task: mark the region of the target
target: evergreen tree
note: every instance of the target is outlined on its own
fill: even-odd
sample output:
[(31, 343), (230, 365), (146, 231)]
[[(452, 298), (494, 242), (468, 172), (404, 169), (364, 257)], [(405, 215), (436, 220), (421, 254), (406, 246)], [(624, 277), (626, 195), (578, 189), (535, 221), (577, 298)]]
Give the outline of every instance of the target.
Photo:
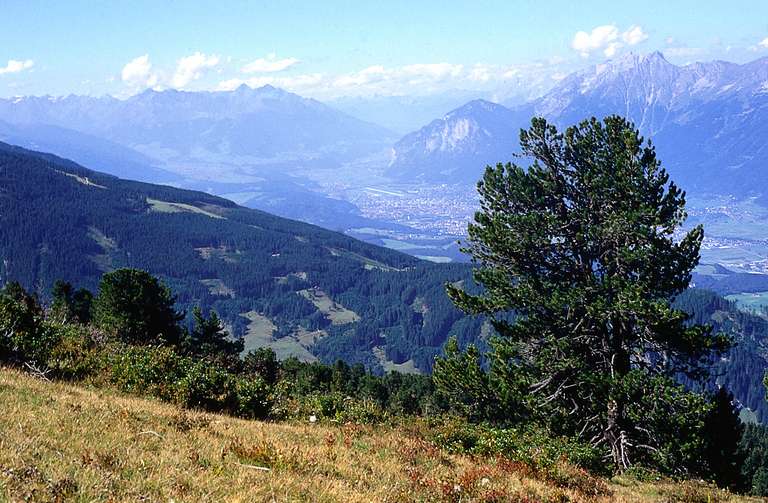
[(250, 351), (243, 359), (243, 369), (245, 373), (260, 376), (268, 385), (274, 385), (278, 380), (280, 373), (281, 364), (277, 359), (276, 355), (273, 349), (266, 347)]
[(69, 283), (62, 280), (56, 280), (53, 285), (51, 292), (52, 297), (51, 310), (52, 317), (58, 318), (63, 322), (67, 322), (71, 320), (72, 294), (72, 285)]
[(45, 325), (45, 314), (35, 295), (29, 294), (18, 282), (9, 282), (0, 292), (0, 360), (23, 361), (40, 361), (50, 348), (54, 335)]
[(744, 427), (740, 420), (738, 411), (733, 402), (733, 396), (725, 387), (721, 387), (714, 396), (712, 400), (713, 406), (707, 415), (704, 425), (706, 471), (720, 487), (728, 487), (734, 489), (741, 489), (741, 473), (743, 461), (743, 456), (739, 449), (741, 439), (744, 431)]
[(103, 275), (99, 287), (99, 291), (94, 303), (94, 320), (96, 325), (107, 333), (115, 336), (129, 344), (153, 344), (160, 343), (178, 346), (181, 340), (181, 331), (178, 324), (183, 318), (183, 314), (176, 312), (174, 308), (175, 300), (169, 289), (156, 278), (144, 271), (135, 269), (120, 269)]
[(92, 314), (93, 294), (87, 289), (82, 288), (75, 291), (72, 296), (71, 309), (72, 314), (76, 320), (83, 324), (87, 324), (91, 322)]
[(433, 381), (439, 394), (447, 403), (452, 410), (472, 420), (497, 419), (503, 418), (505, 414), (509, 414), (511, 408), (501, 407), (498, 390), (492, 389), (495, 383), (492, 377), (483, 370), (480, 363), (480, 353), (474, 345), (469, 345), (465, 352), (460, 351), (456, 338), (452, 337), (445, 346), (445, 357), (437, 359), (433, 369)]
[(63, 322), (77, 321), (82, 324), (86, 324), (90, 322), (91, 316), (91, 307), (93, 299), (92, 293), (85, 289), (74, 290), (70, 283), (60, 280), (56, 280), (51, 291), (52, 296), (51, 311), (51, 315), (55, 318)]
[(186, 342), (188, 351), (192, 354), (229, 366), (239, 360), (239, 355), (243, 350), (244, 344), (241, 339), (231, 340), (216, 312), (211, 310), (207, 319), (203, 314), (201, 309), (197, 306), (193, 309), (194, 327)]
[(739, 455), (743, 456), (742, 477), (751, 493), (757, 496), (768, 496), (768, 427), (758, 424), (748, 424), (745, 429), (741, 439)]
[[(669, 178), (650, 143), (646, 143), (632, 124), (613, 115), (601, 121), (592, 119), (561, 132), (541, 118), (534, 119), (529, 130), (521, 132), (522, 154), (534, 161), (527, 170), (513, 164), (490, 166), (478, 186), (481, 207), (469, 229), (469, 253), (480, 266), (474, 276), (486, 289), (481, 295), (473, 295), (449, 284), (449, 295), (465, 312), (490, 314), (501, 337), (494, 345), (495, 378), (524, 385), (529, 409), (558, 428), (606, 449), (617, 470), (625, 469), (644, 451), (660, 451), (653, 431), (632, 421), (627, 407), (653, 376), (671, 376), (681, 372), (695, 376), (703, 359), (728, 345), (725, 337), (712, 335), (708, 327), (688, 323), (688, 316), (670, 305), (671, 300), (687, 287), (698, 260), (703, 231), (700, 225), (678, 239), (675, 234), (685, 219), (685, 195)], [(518, 315), (513, 323), (503, 319), (510, 311)]]

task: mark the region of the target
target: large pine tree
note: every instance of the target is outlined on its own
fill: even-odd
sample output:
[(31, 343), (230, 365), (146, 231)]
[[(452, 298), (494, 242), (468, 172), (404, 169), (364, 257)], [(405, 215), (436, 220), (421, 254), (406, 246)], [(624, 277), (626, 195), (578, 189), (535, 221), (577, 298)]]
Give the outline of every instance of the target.
[[(636, 405), (665, 394), (663, 389), (677, 372), (696, 373), (703, 359), (728, 344), (724, 338), (712, 335), (707, 327), (687, 324), (688, 316), (670, 305), (673, 298), (689, 286), (692, 270), (698, 263), (703, 231), (701, 225), (684, 234), (679, 229), (685, 218), (685, 196), (664, 171), (650, 142), (645, 142), (631, 122), (613, 115), (601, 121), (594, 118), (560, 132), (543, 119), (533, 119), (530, 129), (521, 132), (522, 156), (533, 161), (527, 169), (511, 164), (489, 167), (478, 185), (481, 209), (470, 226), (468, 251), (478, 265), (475, 278), (486, 288), (482, 295), (472, 295), (451, 285), (449, 293), (456, 304), (468, 312), (490, 314), (501, 337), (494, 347), (492, 376), (512, 386), (525, 385), (520, 395), (528, 397), (530, 408), (570, 427), (570, 432), (606, 449), (618, 470), (628, 467), (641, 450), (658, 450), (648, 424), (640, 424), (647, 410), (639, 410)], [(515, 322), (503, 321), (513, 311)], [(505, 383), (497, 383), (497, 389), (504, 389)]]

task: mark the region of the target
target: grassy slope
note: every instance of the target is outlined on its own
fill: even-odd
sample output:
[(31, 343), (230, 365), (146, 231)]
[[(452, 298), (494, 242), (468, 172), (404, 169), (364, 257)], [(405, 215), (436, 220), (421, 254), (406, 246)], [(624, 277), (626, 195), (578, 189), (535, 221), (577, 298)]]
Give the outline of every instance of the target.
[[(446, 454), (422, 439), (423, 426), (393, 427), (332, 426), (294, 423), (272, 424), (181, 410), (166, 404), (65, 384), (44, 382), (5, 368), (0, 371), (0, 501), (34, 500), (39, 501), (323, 501), (620, 501), (747, 501), (699, 485), (645, 484), (619, 480), (610, 481), (602, 495), (591, 497), (577, 490), (557, 487), (531, 477), (524, 468), (507, 463)], [(256, 466), (272, 468), (266, 472)]]

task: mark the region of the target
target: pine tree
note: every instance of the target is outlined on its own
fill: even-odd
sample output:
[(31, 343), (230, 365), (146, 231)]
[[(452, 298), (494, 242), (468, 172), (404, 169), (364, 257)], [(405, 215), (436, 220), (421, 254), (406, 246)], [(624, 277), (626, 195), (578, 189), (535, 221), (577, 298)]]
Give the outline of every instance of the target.
[(705, 420), (704, 429), (704, 434), (706, 445), (705, 452), (706, 470), (719, 486), (735, 489), (741, 489), (741, 473), (743, 458), (739, 448), (744, 429), (737, 409), (734, 404), (734, 397), (725, 387), (721, 387), (712, 399), (713, 406)]
[[(522, 155), (534, 161), (526, 170), (512, 163), (488, 168), (478, 185), (481, 209), (470, 226), (468, 251), (479, 266), (474, 278), (486, 288), (480, 296), (470, 294), (454, 286), (447, 287), (452, 300), (466, 312), (490, 314), (501, 337), (494, 345), (494, 360), (501, 368), (494, 372), (495, 378), (523, 382), (530, 410), (595, 445), (605, 447), (618, 471), (629, 467), (639, 450), (655, 450), (653, 433), (639, 423), (634, 425), (627, 408), (653, 376), (672, 376), (680, 371), (695, 376), (703, 359), (728, 344), (723, 336), (713, 336), (707, 327), (689, 324), (687, 314), (671, 308), (671, 300), (688, 286), (693, 268), (697, 265), (703, 232), (701, 225), (678, 237), (676, 233), (685, 219), (685, 195), (669, 178), (650, 143), (646, 143), (632, 124), (613, 115), (602, 120), (592, 119), (561, 132), (541, 118), (534, 119), (529, 130), (521, 132)], [(503, 319), (510, 312), (517, 314), (514, 323)]]
[(99, 292), (94, 303), (94, 320), (96, 325), (107, 333), (115, 336), (129, 344), (152, 344), (157, 343), (177, 345), (181, 342), (181, 331), (178, 324), (185, 316), (174, 309), (175, 299), (169, 289), (156, 278), (144, 271), (135, 269), (120, 269), (103, 275), (99, 288)]
[(203, 314), (201, 309), (196, 306), (193, 310), (194, 327), (186, 343), (188, 352), (228, 366), (238, 359), (240, 354), (243, 350), (244, 344), (242, 340), (231, 340), (222, 322), (215, 311), (211, 310), (207, 319)]

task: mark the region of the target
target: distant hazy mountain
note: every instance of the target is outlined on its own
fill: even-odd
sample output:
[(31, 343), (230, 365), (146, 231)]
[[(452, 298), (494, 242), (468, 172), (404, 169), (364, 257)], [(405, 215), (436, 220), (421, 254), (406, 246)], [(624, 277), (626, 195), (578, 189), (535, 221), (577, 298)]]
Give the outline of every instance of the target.
[[(768, 57), (741, 65), (719, 61), (681, 66), (672, 65), (658, 52), (643, 56), (631, 55), (572, 74), (544, 96), (527, 104), (509, 109), (499, 106), (478, 109), (462, 107), (400, 140), (394, 147), (390, 170), (393, 175), (406, 178), (439, 179), (461, 182), (479, 177), (485, 164), (511, 160), (510, 142), (534, 115), (543, 116), (561, 126), (569, 125), (589, 117), (620, 113), (635, 122), (644, 134), (653, 140), (661, 158), (679, 183), (692, 190), (749, 195), (768, 195), (768, 141)], [(461, 135), (435, 149), (434, 139), (443, 137), (460, 123), (470, 124), (475, 131), (496, 131), (494, 135)]]
[(397, 178), (415, 181), (431, 181), (470, 182), (477, 179), (477, 170), (471, 167), (509, 158), (517, 140), (517, 130), (509, 127), (518, 121), (518, 116), (512, 111), (500, 105), (483, 100), (474, 100), (436, 120), (432, 121), (429, 125), (413, 133), (407, 135), (395, 145), (388, 174)]
[(383, 149), (393, 141), (392, 133), (382, 127), (362, 121), (321, 103), (269, 86), (254, 89), (242, 86), (232, 92), (186, 92), (171, 90), (159, 92), (149, 90), (125, 100), (72, 96), (59, 98), (41, 97), (26, 97), (0, 101), (0, 120), (16, 125), (46, 124), (81, 132), (131, 148), (154, 160), (160, 167), (186, 173), (221, 174), (224, 170), (231, 176), (236, 169), (231, 167), (268, 166), (287, 162), (338, 162)]
[(46, 124), (27, 124), (13, 125), (0, 121), (0, 141), (21, 146), (30, 149), (48, 152), (64, 157), (75, 159), (105, 173), (125, 178), (164, 183), (174, 182), (180, 178), (176, 174), (154, 167), (153, 160), (132, 149), (120, 145), (88, 134)]

